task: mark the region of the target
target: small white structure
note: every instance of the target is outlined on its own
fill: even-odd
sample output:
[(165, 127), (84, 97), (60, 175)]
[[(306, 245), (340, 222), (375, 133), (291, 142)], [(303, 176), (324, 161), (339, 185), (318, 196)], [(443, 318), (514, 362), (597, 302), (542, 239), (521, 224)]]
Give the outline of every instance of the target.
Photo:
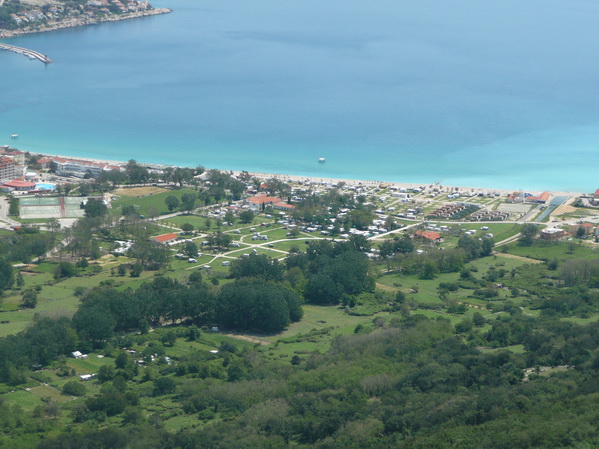
[(83, 354), (79, 351), (75, 351), (71, 353), (71, 356), (76, 359), (84, 359), (88, 358), (88, 356), (87, 354)]

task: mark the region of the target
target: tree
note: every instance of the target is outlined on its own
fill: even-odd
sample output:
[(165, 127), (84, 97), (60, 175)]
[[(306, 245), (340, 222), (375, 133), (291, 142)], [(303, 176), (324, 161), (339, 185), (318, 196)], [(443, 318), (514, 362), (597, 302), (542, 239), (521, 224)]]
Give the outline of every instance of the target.
[(383, 225), (386, 230), (389, 231), (393, 230), (397, 228), (397, 224), (394, 219), (393, 216), (389, 215), (385, 221), (384, 225)]
[(99, 259), (102, 255), (99, 245), (96, 239), (91, 242), (90, 254), (89, 252), (90, 258), (91, 260), (95, 260)]
[(491, 255), (493, 252), (494, 245), (494, 241), (491, 237), (487, 237), (482, 239), (481, 246), (480, 256), (483, 257)]
[(84, 206), (85, 213), (85, 217), (96, 218), (104, 216), (108, 213), (108, 209), (102, 200), (99, 200), (91, 198), (87, 200)]
[(482, 248), (481, 241), (469, 235), (464, 235), (458, 240), (457, 247), (463, 249), (466, 253), (468, 259), (475, 259), (481, 256)]
[(149, 178), (149, 174), (148, 169), (137, 164), (136, 160), (130, 159), (126, 167), (126, 174), (130, 183), (134, 184), (138, 184), (146, 182)]
[(158, 396), (175, 393), (176, 389), (176, 383), (172, 378), (168, 377), (162, 377), (157, 379), (153, 382), (154, 386), (153, 395)]
[(420, 275), (420, 279), (428, 280), (433, 279), (436, 277), (439, 272), (438, 267), (432, 261), (428, 261), (426, 262), (425, 262), (422, 268)]
[(177, 338), (177, 334), (172, 330), (168, 330), (168, 331), (164, 333), (161, 337), (161, 342), (165, 345), (171, 346), (171, 347), (175, 345)]
[(116, 375), (116, 371), (114, 367), (111, 365), (104, 365), (100, 367), (100, 368), (97, 376), (99, 381), (102, 383), (112, 380)]
[(198, 253), (198, 248), (196, 244), (192, 241), (187, 241), (185, 244), (184, 249), (184, 253), (191, 258), (192, 257), (197, 257)]
[(118, 369), (125, 369), (129, 362), (129, 356), (127, 352), (121, 350), (115, 359), (115, 367)]
[(53, 275), (54, 279), (60, 279), (77, 275), (77, 269), (73, 263), (67, 262), (61, 262), (55, 267)]
[(0, 260), (0, 291), (3, 291), (12, 287), (14, 283), (14, 274), (12, 266), (6, 261)]
[(210, 246), (221, 248), (227, 248), (231, 243), (232, 239), (231, 235), (224, 233), (220, 231), (215, 232), (217, 233), (212, 234), (207, 237), (207, 241), (209, 242)]
[(224, 217), (224, 221), (232, 224), (235, 223), (236, 219), (235, 215), (231, 211), (227, 211)]
[(179, 199), (176, 196), (170, 195), (165, 198), (165, 203), (169, 211), (171, 212), (177, 208), (179, 207), (180, 203)]
[(170, 259), (170, 253), (167, 247), (155, 241), (143, 240), (139, 240), (132, 245), (128, 252), (129, 257), (137, 259), (141, 266), (145, 268), (148, 267), (154, 267), (158, 268), (167, 264)]
[(351, 219), (353, 226), (359, 229), (364, 229), (371, 225), (374, 219), (374, 213), (369, 210), (357, 208), (351, 211), (348, 215)]
[(20, 271), (17, 273), (16, 280), (17, 288), (20, 289), (25, 285), (24, 277), (23, 276), (21, 272)]
[(234, 329), (273, 333), (283, 331), (291, 322), (301, 320), (302, 312), (299, 297), (295, 293), (279, 284), (267, 283), (261, 280), (241, 280), (223, 286), (218, 296), (216, 321), (224, 327)]
[(245, 224), (249, 224), (253, 222), (255, 215), (253, 211), (249, 210), (243, 210), (239, 215), (239, 219), (241, 223)]
[(195, 193), (186, 193), (182, 195), (181, 200), (181, 209), (189, 214), (193, 208), (194, 208), (197, 197)]
[(271, 258), (265, 255), (257, 255), (253, 254), (248, 257), (242, 257), (232, 261), (230, 268), (230, 273), (232, 277), (236, 279), (247, 278), (260, 278), (265, 280), (280, 281), (283, 279), (283, 275), (284, 269), (277, 259)]
[(538, 233), (539, 230), (537, 225), (531, 223), (527, 223), (521, 228), (521, 233), (522, 237), (519, 240), (522, 245), (526, 246), (530, 246), (533, 242), (534, 239)]
[(35, 308), (36, 306), (38, 301), (38, 297), (37, 293), (33, 290), (28, 290), (23, 293), (22, 299), (22, 303), (23, 307), (28, 308)]
[(79, 397), (80, 396), (84, 396), (87, 392), (87, 388), (82, 383), (75, 381), (69, 381), (64, 385), (62, 390), (65, 395), (75, 396)]
[(486, 324), (486, 320), (483, 315), (479, 312), (475, 312), (473, 315), (472, 319), (473, 323), (476, 327), (481, 327), (485, 325)]
[(121, 214), (126, 217), (134, 217), (138, 215), (136, 210), (135, 206), (131, 205), (126, 205), (128, 206), (123, 206), (121, 210)]
[(182, 232), (183, 231), (189, 233), (193, 231), (194, 230), (194, 226), (192, 224), (188, 223), (185, 223), (181, 225)]

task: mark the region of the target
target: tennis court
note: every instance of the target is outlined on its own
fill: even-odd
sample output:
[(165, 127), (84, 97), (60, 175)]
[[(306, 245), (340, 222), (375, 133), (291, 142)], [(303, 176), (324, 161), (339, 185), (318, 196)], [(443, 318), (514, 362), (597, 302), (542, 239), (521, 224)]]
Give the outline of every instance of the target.
[(80, 207), (81, 203), (81, 198), (73, 197), (26, 197), (20, 199), (20, 209), (19, 213), (21, 218), (26, 219), (68, 218), (79, 218), (84, 216), (84, 210)]

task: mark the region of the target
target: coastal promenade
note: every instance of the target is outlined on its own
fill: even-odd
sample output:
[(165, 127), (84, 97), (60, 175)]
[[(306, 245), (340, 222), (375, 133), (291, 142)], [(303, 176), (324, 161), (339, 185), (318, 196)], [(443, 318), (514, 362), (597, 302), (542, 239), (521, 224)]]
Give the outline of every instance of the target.
[(17, 53), (22, 54), (32, 59), (37, 59), (47, 64), (52, 62), (52, 60), (46, 56), (36, 51), (3, 43), (0, 43), (0, 49), (11, 51)]

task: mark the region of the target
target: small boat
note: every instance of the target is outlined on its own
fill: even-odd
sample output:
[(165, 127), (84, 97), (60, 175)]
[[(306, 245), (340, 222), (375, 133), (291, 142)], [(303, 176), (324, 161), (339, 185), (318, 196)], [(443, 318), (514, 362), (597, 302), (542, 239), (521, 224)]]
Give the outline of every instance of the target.
[(322, 157), (320, 157), (318, 161), (320, 162), (318, 163), (324, 163), (326, 160), (326, 158)]
[(12, 139), (16, 139), (18, 138), (18, 134), (12, 134), (11, 137)]

